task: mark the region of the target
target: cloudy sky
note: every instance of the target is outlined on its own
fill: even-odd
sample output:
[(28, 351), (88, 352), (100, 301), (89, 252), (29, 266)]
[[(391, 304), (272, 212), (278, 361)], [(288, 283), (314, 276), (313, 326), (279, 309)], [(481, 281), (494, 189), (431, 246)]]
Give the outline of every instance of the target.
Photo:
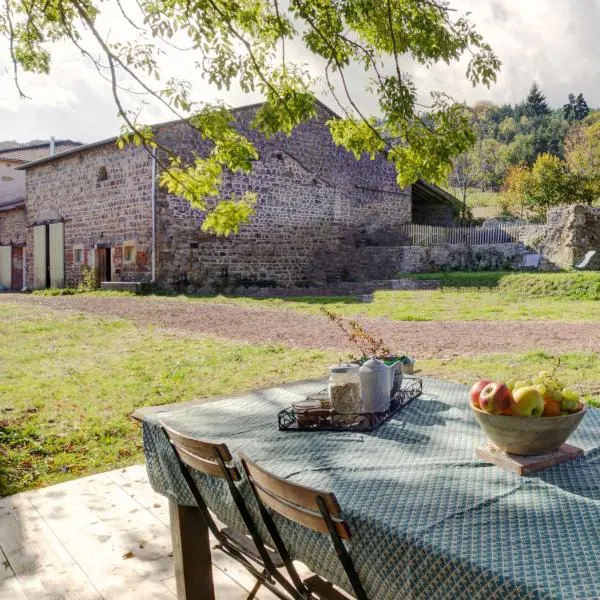
[[(469, 102), (485, 99), (499, 103), (520, 101), (526, 94), (533, 81), (537, 81), (552, 106), (561, 106), (566, 100), (569, 92), (582, 92), (591, 106), (600, 107), (600, 47), (597, 42), (600, 31), (600, 2), (596, 0), (450, 0), (450, 4), (459, 11), (471, 13), (470, 18), (503, 61), (502, 69), (497, 83), (489, 90), (483, 87), (472, 88), (464, 76), (465, 64), (437, 67), (433, 69), (410, 68), (419, 90), (443, 90), (457, 99)], [(6, 48), (0, 48), (0, 140), (24, 141), (52, 136), (89, 142), (119, 134), (119, 125), (108, 83), (99, 76), (91, 63), (70, 46), (60, 45), (53, 48), (53, 68), (50, 76), (22, 76), (22, 86), (30, 99), (19, 99), (12, 81)], [(184, 54), (165, 48), (164, 71), (179, 77), (193, 72), (193, 62)], [(199, 82), (194, 91), (204, 99), (222, 98), (232, 106), (259, 101), (259, 96), (244, 96), (238, 89), (222, 95)], [(127, 38), (130, 33), (119, 24), (118, 15), (111, 13), (101, 24), (112, 41)], [(143, 118), (148, 123), (174, 118), (157, 105), (144, 106)], [(363, 94), (362, 103), (368, 107), (372, 102)], [(137, 104), (141, 100), (137, 98), (130, 102)]]

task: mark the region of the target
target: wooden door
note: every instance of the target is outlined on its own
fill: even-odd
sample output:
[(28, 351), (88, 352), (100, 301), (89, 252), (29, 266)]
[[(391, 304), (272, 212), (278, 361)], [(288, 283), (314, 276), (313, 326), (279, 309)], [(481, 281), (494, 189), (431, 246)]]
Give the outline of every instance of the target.
[(59, 222), (57, 223), (51, 223), (49, 226), (50, 271), (50, 285), (54, 288), (60, 288), (64, 287), (65, 281), (64, 237), (64, 223)]
[(17, 247), (12, 247), (12, 290), (17, 291), (21, 290), (24, 284), (23, 279), (23, 254), (24, 250), (22, 246)]
[(97, 248), (95, 254), (95, 260), (97, 280), (100, 283), (104, 281), (111, 281), (111, 271), (110, 248), (102, 247), (104, 248)]
[(47, 226), (45, 225), (38, 225), (33, 227), (34, 239), (34, 289), (44, 289), (49, 286), (48, 260), (47, 243)]
[(6, 290), (7, 289), (11, 289), (11, 246), (0, 246), (0, 289)]

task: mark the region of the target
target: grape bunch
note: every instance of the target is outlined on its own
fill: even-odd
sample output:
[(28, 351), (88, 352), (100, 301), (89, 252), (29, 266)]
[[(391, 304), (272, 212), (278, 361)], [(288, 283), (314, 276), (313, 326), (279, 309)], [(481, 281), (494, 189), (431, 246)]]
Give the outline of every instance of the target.
[(583, 405), (580, 401), (580, 395), (577, 391), (565, 386), (564, 383), (555, 376), (555, 372), (540, 371), (538, 375), (529, 380), (510, 380), (505, 383), (511, 392), (526, 387), (534, 387), (543, 396), (545, 405), (544, 416), (556, 416), (576, 412), (582, 409)]

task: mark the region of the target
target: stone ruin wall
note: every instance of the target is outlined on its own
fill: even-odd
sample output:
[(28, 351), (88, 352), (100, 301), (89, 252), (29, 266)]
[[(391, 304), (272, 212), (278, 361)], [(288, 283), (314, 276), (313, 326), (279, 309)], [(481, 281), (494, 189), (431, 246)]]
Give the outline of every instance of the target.
[[(567, 205), (554, 208), (548, 211), (546, 224), (524, 227), (521, 234), (522, 241), (531, 250), (539, 252), (542, 256), (541, 269), (548, 270), (568, 269), (581, 260), (588, 250), (596, 250), (600, 254), (600, 208), (580, 204), (578, 205)], [(600, 268), (600, 256), (597, 255), (587, 268)]]

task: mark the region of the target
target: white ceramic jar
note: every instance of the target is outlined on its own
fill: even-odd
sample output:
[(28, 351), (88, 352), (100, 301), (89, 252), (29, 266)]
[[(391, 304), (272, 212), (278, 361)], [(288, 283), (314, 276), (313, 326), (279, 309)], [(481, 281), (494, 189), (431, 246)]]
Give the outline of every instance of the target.
[(379, 412), (388, 410), (390, 402), (390, 371), (383, 361), (376, 358), (371, 358), (362, 365), (359, 370), (359, 376), (361, 385), (362, 407), (363, 412)]

